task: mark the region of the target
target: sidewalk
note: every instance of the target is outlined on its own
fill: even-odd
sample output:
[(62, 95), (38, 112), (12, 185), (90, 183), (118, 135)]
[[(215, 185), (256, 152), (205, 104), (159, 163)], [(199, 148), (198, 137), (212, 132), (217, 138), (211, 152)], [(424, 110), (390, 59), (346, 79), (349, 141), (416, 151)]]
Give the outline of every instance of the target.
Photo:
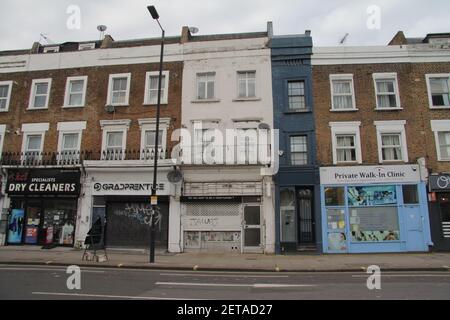
[(0, 248), (0, 264), (21, 264), (74, 265), (97, 267), (111, 267), (149, 269), (157, 269), (217, 271), (264, 271), (321, 272), (362, 271), (370, 265), (379, 265), (383, 271), (450, 271), (450, 253), (398, 254), (364, 254), (342, 255), (274, 255), (252, 254), (212, 253), (187, 253), (173, 254), (161, 252), (157, 253), (154, 264), (150, 264), (148, 254), (141, 251), (126, 251), (108, 250), (109, 261), (105, 262), (81, 261), (83, 251), (72, 248), (57, 248), (46, 250), (33, 246), (5, 246)]

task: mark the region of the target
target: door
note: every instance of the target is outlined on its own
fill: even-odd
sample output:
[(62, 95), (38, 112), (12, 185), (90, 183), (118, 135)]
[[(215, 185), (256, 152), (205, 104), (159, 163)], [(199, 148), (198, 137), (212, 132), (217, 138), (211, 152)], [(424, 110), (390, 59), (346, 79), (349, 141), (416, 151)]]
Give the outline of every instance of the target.
[(41, 220), (41, 208), (40, 203), (36, 204), (36, 205), (28, 203), (26, 210), (26, 215), (25, 244), (37, 244), (38, 242), (39, 231)]
[(421, 215), (419, 206), (405, 205), (404, 209), (406, 225), (407, 251), (411, 252), (428, 251), (424, 242), (423, 231), (423, 220)]
[(307, 246), (311, 245), (315, 245), (315, 234), (314, 230), (315, 226), (314, 216), (312, 208), (312, 204), (313, 198), (311, 189), (300, 189), (297, 191), (298, 221), (298, 244)]
[(261, 223), (261, 205), (243, 205), (243, 252), (262, 252), (262, 245), (261, 241), (262, 237), (261, 232), (262, 232)]

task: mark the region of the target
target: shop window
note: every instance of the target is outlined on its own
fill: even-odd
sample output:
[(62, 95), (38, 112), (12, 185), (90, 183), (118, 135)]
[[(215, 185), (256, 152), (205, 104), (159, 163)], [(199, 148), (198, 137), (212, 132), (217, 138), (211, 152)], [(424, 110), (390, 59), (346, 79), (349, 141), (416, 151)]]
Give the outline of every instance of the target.
[(365, 206), (386, 205), (397, 204), (396, 186), (358, 186), (356, 187), (348, 187), (348, 200), (349, 206)]
[(325, 205), (328, 206), (344, 206), (345, 204), (344, 188), (342, 187), (334, 187), (330, 188), (325, 188)]
[(403, 200), (404, 204), (419, 204), (419, 196), (418, 192), (417, 185), (404, 185), (402, 186), (403, 194)]
[(352, 240), (358, 242), (372, 242), (395, 241), (400, 240), (399, 224), (398, 217), (397, 207), (388, 207), (384, 206), (382, 207), (368, 207), (350, 208), (350, 225)]
[(346, 233), (345, 229), (346, 225), (345, 218), (345, 213), (344, 209), (327, 209), (327, 220), (328, 236), (327, 234), (328, 242), (328, 251), (343, 251), (347, 250), (346, 237)]

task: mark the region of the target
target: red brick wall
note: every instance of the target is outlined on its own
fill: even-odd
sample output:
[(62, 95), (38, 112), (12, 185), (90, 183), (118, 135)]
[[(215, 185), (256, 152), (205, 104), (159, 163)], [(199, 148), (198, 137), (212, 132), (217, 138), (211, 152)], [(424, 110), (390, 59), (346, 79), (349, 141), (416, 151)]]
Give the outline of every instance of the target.
[[(321, 166), (333, 165), (332, 156), (331, 131), (328, 122), (339, 121), (361, 121), (360, 129), (363, 164), (370, 165), (379, 164), (378, 155), (375, 121), (400, 120), (406, 120), (406, 134), (409, 162), (416, 163), (418, 158), (426, 157), (428, 167), (435, 172), (450, 171), (450, 162), (437, 162), (434, 134), (431, 130), (430, 119), (450, 119), (450, 110), (430, 110), (425, 75), (429, 73), (450, 73), (450, 63), (402, 63), (398, 64), (374, 64), (313, 66), (313, 88), (318, 160)], [(376, 111), (375, 91), (372, 73), (391, 72), (397, 72), (402, 111)], [(353, 74), (355, 91), (356, 105), (359, 110), (354, 112), (330, 112), (331, 107), (330, 74)]]
[[(87, 121), (87, 126), (82, 137), (82, 150), (101, 151), (102, 133), (99, 120), (126, 119), (132, 120), (127, 137), (127, 149), (139, 150), (141, 135), (138, 118), (156, 118), (156, 106), (143, 105), (144, 98), (145, 76), (146, 71), (159, 71), (159, 64), (136, 64), (132, 65), (107, 66), (95, 67), (0, 74), (0, 81), (7, 80), (14, 81), (8, 113), (0, 113), (0, 124), (6, 124), (10, 132), (5, 135), (3, 151), (20, 152), (23, 134), (19, 136), (14, 133), (18, 128), (20, 132), (22, 123), (50, 122), (50, 128), (45, 137), (44, 152), (56, 152), (58, 141), (57, 123), (67, 121)], [(171, 117), (170, 128), (168, 132), (168, 147), (170, 144), (170, 136), (173, 129), (180, 128), (181, 120), (181, 104), (182, 74), (183, 66), (182, 62), (164, 63), (164, 70), (169, 70), (169, 78), (168, 105), (161, 105), (161, 117)], [(110, 74), (131, 72), (129, 107), (116, 107), (116, 114), (110, 114), (105, 111), (109, 78)], [(86, 103), (84, 108), (63, 108), (66, 80), (70, 76), (88, 76)], [(32, 79), (52, 78), (52, 84), (48, 110), (26, 110), (28, 106)]]

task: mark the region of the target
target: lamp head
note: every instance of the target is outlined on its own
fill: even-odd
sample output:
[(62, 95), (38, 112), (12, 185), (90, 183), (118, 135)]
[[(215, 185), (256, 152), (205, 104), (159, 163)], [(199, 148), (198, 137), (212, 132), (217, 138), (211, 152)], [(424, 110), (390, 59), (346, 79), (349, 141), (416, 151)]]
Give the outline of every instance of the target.
[(151, 5), (153, 6), (148, 6), (147, 8), (151, 15), (153, 19), (157, 20), (158, 18), (159, 20), (159, 15), (155, 7), (156, 6)]

